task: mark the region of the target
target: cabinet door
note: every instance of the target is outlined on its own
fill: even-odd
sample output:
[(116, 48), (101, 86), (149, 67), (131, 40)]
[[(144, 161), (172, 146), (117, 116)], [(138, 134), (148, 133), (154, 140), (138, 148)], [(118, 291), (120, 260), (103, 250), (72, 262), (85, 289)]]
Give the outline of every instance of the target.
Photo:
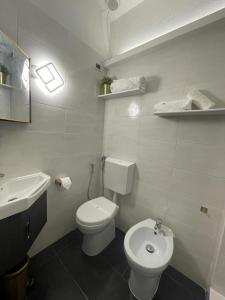
[(13, 268), (17, 265), (25, 258), (26, 254), (27, 242), (26, 233), (27, 221), (28, 219), (27, 212), (23, 212), (10, 217), (4, 219), (0, 221), (0, 275), (1, 275)]
[(30, 208), (28, 211), (28, 219), (29, 225), (27, 233), (27, 250), (29, 250), (29, 249), (37, 237), (43, 227), (47, 221), (47, 192), (45, 192)]
[(0, 276), (13, 268), (23, 261), (28, 251), (36, 238), (45, 224), (47, 220), (47, 192), (45, 192), (28, 210), (23, 212), (4, 219), (0, 221)]

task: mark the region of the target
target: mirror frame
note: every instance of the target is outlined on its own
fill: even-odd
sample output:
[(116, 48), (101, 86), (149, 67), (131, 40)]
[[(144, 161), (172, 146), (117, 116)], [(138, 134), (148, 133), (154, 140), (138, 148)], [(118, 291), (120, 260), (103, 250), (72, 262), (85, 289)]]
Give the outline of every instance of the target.
[(8, 36), (9, 35), (5, 33), (1, 30), (0, 29), (0, 34), (2, 34), (6, 36), (8, 40), (9, 40), (14, 44), (16, 48), (24, 54), (29, 61), (29, 67), (30, 65), (29, 72), (29, 120), (27, 121), (23, 121), (10, 119), (2, 118), (0, 116), (0, 121), (13, 122), (27, 124), (31, 123), (32, 120), (31, 115), (31, 77), (32, 79), (31, 72), (31, 59), (27, 54), (18, 44), (14, 39)]

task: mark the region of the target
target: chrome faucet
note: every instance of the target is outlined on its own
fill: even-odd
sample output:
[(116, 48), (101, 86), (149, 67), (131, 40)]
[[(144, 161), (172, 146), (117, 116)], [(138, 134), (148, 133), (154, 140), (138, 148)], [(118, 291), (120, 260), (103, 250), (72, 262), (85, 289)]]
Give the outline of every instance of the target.
[(159, 218), (157, 218), (156, 221), (156, 223), (154, 227), (154, 233), (156, 234), (160, 232), (162, 227), (162, 220)]

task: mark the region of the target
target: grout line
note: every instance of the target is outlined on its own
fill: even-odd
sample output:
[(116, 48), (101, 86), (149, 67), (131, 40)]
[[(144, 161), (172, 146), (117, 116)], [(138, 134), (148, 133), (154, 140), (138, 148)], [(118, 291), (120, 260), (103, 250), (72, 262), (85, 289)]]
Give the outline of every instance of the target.
[(89, 300), (88, 296), (86, 294), (83, 289), (82, 289), (78, 283), (74, 278), (70, 272), (64, 264), (60, 257), (59, 256), (57, 252), (56, 251), (56, 256), (58, 260), (62, 266), (65, 271), (69, 274), (71, 278), (74, 283), (79, 289), (85, 298), (87, 300)]
[(107, 257), (102, 257), (102, 258), (104, 261), (112, 270), (117, 276), (118, 274), (120, 278), (127, 283), (127, 281), (124, 277), (124, 276), (126, 272), (129, 268), (130, 267), (125, 268), (125, 269), (122, 273), (115, 268), (107, 259)]
[(122, 273), (120, 272), (114, 267), (109, 263), (108, 263), (114, 273), (120, 276), (121, 279), (127, 283), (127, 281), (124, 277), (125, 272), (126, 274), (127, 269), (124, 269), (126, 270)]

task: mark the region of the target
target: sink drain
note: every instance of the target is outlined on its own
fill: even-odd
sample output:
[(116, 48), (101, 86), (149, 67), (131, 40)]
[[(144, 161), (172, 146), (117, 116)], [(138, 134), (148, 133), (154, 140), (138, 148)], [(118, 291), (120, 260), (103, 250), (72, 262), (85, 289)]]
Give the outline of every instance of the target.
[(155, 251), (154, 247), (150, 244), (147, 244), (145, 248), (147, 252), (152, 253), (156, 252)]

